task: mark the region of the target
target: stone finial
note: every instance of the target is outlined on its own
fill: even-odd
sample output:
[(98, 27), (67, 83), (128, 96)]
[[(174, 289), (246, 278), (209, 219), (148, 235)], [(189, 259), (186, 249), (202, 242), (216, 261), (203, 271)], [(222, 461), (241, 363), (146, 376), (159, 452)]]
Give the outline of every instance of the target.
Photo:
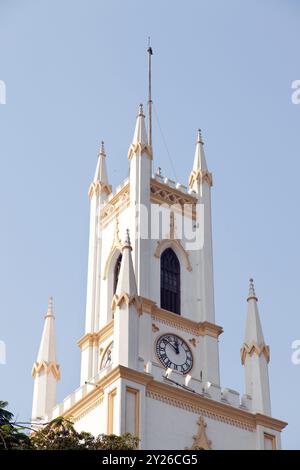
[(201, 143), (203, 145), (204, 143), (202, 139), (202, 133), (200, 127), (197, 131), (197, 138), (196, 143)]
[(99, 153), (99, 155), (106, 156), (104, 142), (102, 139), (100, 146)]
[(247, 300), (248, 302), (251, 299), (253, 299), (257, 301), (258, 300), (256, 296), (254, 285), (254, 281), (253, 278), (250, 278), (249, 283), (249, 292)]
[(125, 241), (126, 245), (130, 246), (131, 248), (130, 233), (128, 227), (126, 230), (126, 237)]
[(53, 301), (53, 297), (51, 295), (48, 300), (48, 306), (47, 310), (46, 317), (50, 317), (48, 316), (54, 317)]
[(144, 116), (143, 106), (142, 102), (139, 106), (139, 114), (140, 116)]
[(200, 416), (197, 422), (198, 428), (197, 434), (193, 436), (193, 442), (192, 446), (189, 450), (211, 450), (211, 442), (208, 438), (206, 433), (206, 429), (207, 425), (203, 417), (201, 416)]

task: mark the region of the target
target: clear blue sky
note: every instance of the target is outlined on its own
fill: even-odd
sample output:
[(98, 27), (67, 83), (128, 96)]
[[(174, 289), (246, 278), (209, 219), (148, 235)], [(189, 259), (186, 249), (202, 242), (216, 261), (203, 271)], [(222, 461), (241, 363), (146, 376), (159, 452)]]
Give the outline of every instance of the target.
[(152, 36), (154, 77), (153, 84), (154, 101), (168, 148), (174, 162), (175, 175), (157, 125), (154, 120), (154, 166), (160, 165), (164, 174), (186, 183), (192, 165), (196, 128), (202, 127), (208, 164), (214, 176), (213, 214), (216, 320), (225, 330), (220, 342), (221, 372), (222, 385), (244, 391), (244, 375), (239, 353), (244, 334), (248, 278), (254, 276), (265, 337), (271, 348), (270, 375), (273, 415), (290, 423), (283, 435), (283, 445), (287, 448), (300, 448), (298, 425), (299, 421), (300, 367), (291, 363), (291, 342), (300, 338), (299, 287), (300, 106), (291, 103), (291, 82), (299, 78), (300, 6), (298, 0), (226, 0), (166, 1), (0, 0), (0, 77), (7, 85), (7, 105), (0, 105), (1, 207), (0, 254), (0, 338), (7, 344), (7, 366), (0, 365), (0, 393), (20, 419), (30, 419), (32, 391), (31, 366), (37, 354), (48, 296), (54, 295), (59, 363), (63, 372), (57, 395), (60, 400), (79, 385), (80, 357), (76, 342), (83, 333), (85, 308), (89, 209), (87, 190), (94, 171), (100, 140), (105, 139), (109, 178), (115, 187), (128, 173), (127, 150), (132, 136), (138, 103), (146, 100), (146, 50), (148, 34)]

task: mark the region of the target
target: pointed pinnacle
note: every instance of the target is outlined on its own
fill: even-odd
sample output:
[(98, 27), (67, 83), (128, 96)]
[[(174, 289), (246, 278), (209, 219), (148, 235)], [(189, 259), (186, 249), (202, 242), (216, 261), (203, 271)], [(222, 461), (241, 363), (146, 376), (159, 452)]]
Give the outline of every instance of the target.
[(197, 131), (197, 139), (196, 143), (201, 143), (203, 145), (204, 143), (202, 139), (202, 133), (200, 127)]
[(252, 299), (256, 300), (256, 301), (258, 300), (256, 296), (254, 285), (254, 281), (253, 278), (250, 278), (249, 283), (249, 292), (247, 300), (248, 301)]
[(100, 146), (99, 155), (106, 156), (105, 151), (104, 142), (102, 139)]
[(139, 106), (139, 114), (137, 115), (141, 116), (144, 116), (143, 106), (142, 102)]
[(47, 310), (46, 317), (50, 317), (48, 316), (54, 317), (53, 304), (53, 298), (51, 295), (48, 300), (48, 306)]
[(122, 249), (129, 248), (131, 251), (132, 249), (131, 243), (130, 239), (130, 236), (129, 229), (126, 229), (126, 238), (124, 243)]
[(130, 235), (129, 229), (126, 229), (126, 239), (125, 243), (129, 245), (130, 246), (131, 246)]

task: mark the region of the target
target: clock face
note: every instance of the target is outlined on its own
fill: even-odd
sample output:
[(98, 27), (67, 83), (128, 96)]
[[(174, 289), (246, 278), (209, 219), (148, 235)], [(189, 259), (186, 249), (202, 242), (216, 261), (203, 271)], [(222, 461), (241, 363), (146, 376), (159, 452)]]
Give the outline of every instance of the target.
[(102, 358), (100, 366), (100, 370), (102, 370), (112, 364), (113, 341), (107, 348), (104, 353)]
[(156, 345), (156, 350), (158, 358), (165, 368), (170, 368), (183, 374), (187, 374), (191, 370), (193, 366), (193, 358), (191, 350), (185, 341), (176, 335), (170, 334), (166, 334), (158, 338)]

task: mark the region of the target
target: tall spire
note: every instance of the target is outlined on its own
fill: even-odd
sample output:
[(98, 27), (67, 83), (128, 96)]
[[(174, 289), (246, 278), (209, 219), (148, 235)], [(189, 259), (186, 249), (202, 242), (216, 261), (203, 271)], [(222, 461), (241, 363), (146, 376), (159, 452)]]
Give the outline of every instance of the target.
[(56, 390), (56, 383), (60, 378), (60, 373), (59, 366), (56, 359), (55, 328), (54, 322), (55, 320), (53, 309), (53, 300), (50, 296), (48, 303), (48, 307), (45, 319), (41, 341), (36, 361), (33, 366), (32, 371), (32, 375), (35, 381), (34, 385), (33, 406), (32, 415), (33, 419), (43, 416), (48, 413), (55, 404)]
[(198, 170), (207, 170), (207, 166), (204, 149), (204, 142), (203, 142), (201, 129), (197, 129), (197, 135), (195, 153), (194, 159), (193, 170), (197, 171)]
[(251, 278), (249, 281), (249, 291), (247, 299), (248, 305), (248, 312), (247, 316), (245, 336), (244, 343), (249, 345), (254, 342), (259, 345), (263, 345), (265, 344), (260, 318), (257, 304), (258, 300), (256, 296), (253, 279)]
[(197, 132), (196, 145), (194, 159), (193, 168), (190, 176), (189, 183), (190, 188), (196, 189), (194, 184), (199, 184), (203, 181), (207, 181), (210, 187), (212, 184), (212, 175), (208, 170), (205, 156), (204, 147), (204, 143), (202, 137), (201, 129), (198, 129)]
[(242, 363), (245, 367), (246, 393), (252, 397), (252, 401), (253, 411), (259, 412), (267, 415), (271, 415), (270, 393), (269, 387), (268, 366), (270, 356), (268, 347), (265, 342), (262, 328), (257, 304), (258, 300), (255, 291), (253, 278), (249, 282), (249, 291), (247, 299), (248, 305), (248, 309), (244, 342), (241, 349), (241, 359)]
[[(45, 363), (57, 366), (56, 359), (55, 329), (55, 325), (54, 322), (55, 320), (53, 308), (53, 298), (49, 297), (48, 301), (48, 305), (47, 312), (45, 316), (45, 320), (43, 332), (39, 350), (37, 358), (37, 363), (40, 364)], [(59, 371), (57, 371), (57, 375), (59, 376)]]
[(137, 116), (135, 129), (132, 143), (129, 149), (128, 153), (128, 157), (130, 160), (135, 153), (140, 156), (144, 153), (152, 159), (152, 153), (150, 145), (149, 147), (145, 121), (145, 117), (142, 103), (139, 106), (139, 111)]
[(104, 145), (104, 141), (101, 141), (96, 168), (94, 176), (93, 181), (90, 186), (89, 191), (89, 195), (90, 199), (94, 194), (104, 193), (108, 195), (111, 193), (111, 187), (109, 184), (106, 167), (106, 155)]

